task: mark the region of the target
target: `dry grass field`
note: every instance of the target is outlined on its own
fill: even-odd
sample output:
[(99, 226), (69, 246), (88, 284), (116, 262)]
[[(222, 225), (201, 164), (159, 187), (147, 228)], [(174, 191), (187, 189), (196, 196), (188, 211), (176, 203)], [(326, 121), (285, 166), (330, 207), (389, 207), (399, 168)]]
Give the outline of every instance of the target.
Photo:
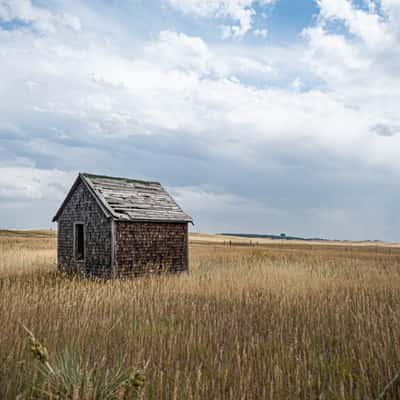
[[(165, 399), (375, 399), (400, 367), (400, 248), (394, 247), (271, 242), (251, 246), (241, 243), (223, 244), (225, 240), (211, 240), (193, 236), (190, 250), (191, 274), (178, 276), (143, 278), (120, 281), (99, 281), (66, 278), (55, 273), (56, 242), (53, 234), (38, 231), (30, 233), (3, 232), (0, 237), (0, 399), (46, 398), (97, 399), (129, 398)], [(384, 399), (400, 399), (400, 387), (394, 384)], [(31, 339), (23, 327), (27, 327), (35, 337)]]

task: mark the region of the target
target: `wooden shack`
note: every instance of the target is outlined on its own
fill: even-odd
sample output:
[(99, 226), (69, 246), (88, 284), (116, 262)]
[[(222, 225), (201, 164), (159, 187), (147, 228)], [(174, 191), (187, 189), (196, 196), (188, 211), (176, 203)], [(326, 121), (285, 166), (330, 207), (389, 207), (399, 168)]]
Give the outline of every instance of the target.
[(149, 273), (188, 271), (188, 225), (193, 219), (182, 210), (167, 191), (157, 182), (153, 182), (80, 173), (53, 219), (58, 223), (58, 267), (60, 271), (98, 276), (115, 276), (140, 275)]

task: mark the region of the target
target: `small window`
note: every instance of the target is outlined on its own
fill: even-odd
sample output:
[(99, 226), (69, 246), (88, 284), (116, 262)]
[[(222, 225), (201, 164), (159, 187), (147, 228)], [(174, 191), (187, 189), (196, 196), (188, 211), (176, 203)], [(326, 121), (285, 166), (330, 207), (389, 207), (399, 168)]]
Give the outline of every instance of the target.
[(74, 231), (75, 237), (75, 259), (78, 260), (84, 260), (85, 256), (84, 235), (84, 225), (81, 223), (75, 223), (74, 228), (75, 226), (75, 233)]

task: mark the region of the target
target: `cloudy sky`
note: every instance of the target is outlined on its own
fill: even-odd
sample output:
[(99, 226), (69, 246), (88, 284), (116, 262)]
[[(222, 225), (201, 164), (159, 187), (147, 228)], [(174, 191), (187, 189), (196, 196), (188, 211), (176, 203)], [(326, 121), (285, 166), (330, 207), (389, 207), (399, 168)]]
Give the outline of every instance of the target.
[(0, 0), (0, 227), (17, 228), (49, 227), (51, 219), (76, 175), (80, 171), (161, 181), (194, 218), (196, 231), (278, 233), (332, 238), (400, 240), (400, 0), (95, 0)]

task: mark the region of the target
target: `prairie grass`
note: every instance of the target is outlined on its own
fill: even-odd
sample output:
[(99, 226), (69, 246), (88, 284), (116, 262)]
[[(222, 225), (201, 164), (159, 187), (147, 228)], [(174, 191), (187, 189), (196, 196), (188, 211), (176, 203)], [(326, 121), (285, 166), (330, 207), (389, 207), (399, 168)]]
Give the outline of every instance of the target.
[[(225, 246), (217, 244), (192, 244), (190, 251), (191, 273), (178, 276), (162, 276), (129, 280), (99, 281), (66, 278), (55, 273), (55, 238), (0, 238), (0, 399), (43, 397), (45, 387), (22, 325), (27, 326), (47, 349), (51, 364), (59, 354), (73, 354), (84, 373), (99, 364), (106, 371), (146, 367), (142, 399), (374, 399), (400, 367), (400, 249), (369, 246), (313, 246), (305, 245)], [(386, 399), (400, 399), (400, 387), (395, 384), (388, 392)], [(51, 393), (48, 398), (64, 398)], [(89, 392), (85, 392), (88, 399), (94, 398)]]
[(0, 278), (8, 276), (12, 276), (42, 271), (49, 271), (54, 270), (55, 266), (56, 248), (56, 239), (54, 235), (28, 234), (20, 234), (16, 236), (12, 236), (10, 231), (0, 231)]

